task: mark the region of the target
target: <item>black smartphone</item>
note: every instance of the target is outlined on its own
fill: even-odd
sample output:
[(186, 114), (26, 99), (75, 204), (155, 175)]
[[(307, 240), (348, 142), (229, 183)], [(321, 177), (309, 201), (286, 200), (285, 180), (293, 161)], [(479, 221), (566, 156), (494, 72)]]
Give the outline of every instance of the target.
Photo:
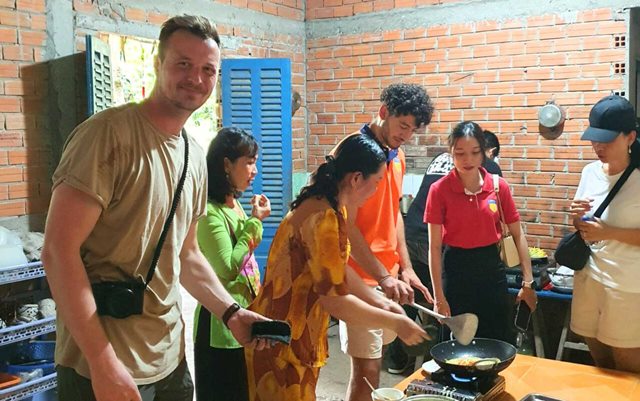
[(514, 323), (517, 329), (521, 331), (527, 331), (530, 322), (531, 316), (531, 310), (525, 301), (520, 301), (517, 306), (515, 316)]
[(291, 328), (288, 322), (277, 320), (273, 320), (269, 321), (257, 321), (252, 324), (251, 329), (252, 338), (263, 338), (277, 341), (284, 344), (289, 344), (291, 340)]

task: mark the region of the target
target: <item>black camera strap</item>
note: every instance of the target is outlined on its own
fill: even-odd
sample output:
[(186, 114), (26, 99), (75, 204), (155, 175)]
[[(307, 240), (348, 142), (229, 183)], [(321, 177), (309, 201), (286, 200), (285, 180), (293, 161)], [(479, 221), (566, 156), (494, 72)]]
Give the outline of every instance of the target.
[(149, 271), (147, 275), (144, 287), (146, 289), (153, 277), (162, 249), (164, 243), (177, 208), (181, 195), (188, 169), (188, 159), (189, 151), (188, 140), (185, 129), (182, 129), (182, 137), (184, 141), (185, 150), (184, 153), (184, 166), (181, 177), (176, 189), (170, 212), (164, 224), (162, 232), (155, 250)]
[(632, 161), (622, 175), (616, 182), (614, 186), (610, 191), (605, 199), (596, 211), (593, 216), (599, 218), (602, 214), (606, 208), (618, 192), (629, 177), (630, 175), (636, 167)]

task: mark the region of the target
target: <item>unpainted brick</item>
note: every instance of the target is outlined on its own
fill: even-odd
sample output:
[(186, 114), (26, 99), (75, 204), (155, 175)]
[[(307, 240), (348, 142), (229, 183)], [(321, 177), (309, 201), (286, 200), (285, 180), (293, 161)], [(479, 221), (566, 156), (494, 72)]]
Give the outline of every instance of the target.
[(450, 121), (454, 123), (456, 123), (464, 120), (467, 121), (474, 121), (479, 122), (488, 120), (487, 119), (487, 114), (488, 114), (487, 110), (478, 110), (470, 109), (466, 110), (466, 109), (462, 111), (463, 119), (457, 121), (449, 120)]
[(45, 32), (41, 31), (29, 31), (20, 29), (19, 34), (20, 39), (19, 40), (20, 43), (23, 44), (35, 46), (43, 46), (46, 40), (46, 36)]
[(10, 201), (0, 202), (0, 217), (9, 217), (25, 215), (26, 213), (26, 200), (22, 199), (20, 200), (16, 200)]
[(21, 45), (5, 45), (2, 49), (3, 56), (4, 60), (25, 61), (33, 61), (34, 58), (33, 49), (31, 46)]
[(356, 15), (365, 13), (369, 13), (373, 11), (373, 3), (371, 2), (361, 2), (354, 4), (353, 8), (355, 16)]
[(621, 35), (626, 34), (626, 23), (623, 21), (606, 21), (598, 23), (597, 34), (600, 35)]
[(577, 13), (577, 22), (603, 21), (609, 21), (612, 17), (611, 9), (607, 8), (603, 8), (601, 9), (585, 10)]
[(387, 10), (390, 10), (394, 8), (394, 0), (374, 0), (373, 5), (373, 10), (376, 12)]
[(31, 11), (35, 12), (44, 13), (46, 8), (45, 4), (45, 0), (16, 0), (16, 9), (18, 10)]
[(17, 31), (15, 28), (1, 27), (0, 28), (0, 42), (3, 43), (10, 43), (14, 44), (17, 43)]
[(8, 189), (8, 198), (11, 199), (28, 198), (30, 195), (37, 194), (37, 186), (35, 186), (35, 192), (33, 186), (30, 191), (27, 183), (12, 183), (14, 184), (9, 184)]

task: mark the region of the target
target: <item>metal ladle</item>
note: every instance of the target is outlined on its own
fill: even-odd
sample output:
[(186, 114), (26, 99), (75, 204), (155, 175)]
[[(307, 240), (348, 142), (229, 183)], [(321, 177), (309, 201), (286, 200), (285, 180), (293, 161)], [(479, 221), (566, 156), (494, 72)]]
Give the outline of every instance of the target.
[[(452, 334), (459, 343), (463, 345), (467, 345), (471, 343), (476, 333), (478, 325), (478, 319), (477, 315), (470, 313), (464, 313), (459, 315), (448, 317), (437, 313), (421, 305), (414, 303), (409, 304), (409, 305), (419, 310), (440, 320), (444, 324), (448, 326)], [(376, 289), (380, 294), (384, 295), (384, 292), (380, 289)]]

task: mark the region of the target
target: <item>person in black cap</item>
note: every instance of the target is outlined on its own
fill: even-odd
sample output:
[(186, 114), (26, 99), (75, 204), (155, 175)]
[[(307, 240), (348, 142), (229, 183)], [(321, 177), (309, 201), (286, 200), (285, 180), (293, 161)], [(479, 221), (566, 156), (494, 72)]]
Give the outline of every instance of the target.
[(592, 109), (589, 116), (589, 126), (580, 139), (590, 140), (598, 159), (584, 167), (576, 194), (569, 211), (575, 227), (591, 247), (591, 255), (584, 269), (575, 273), (571, 319), (571, 330), (584, 337), (596, 365), (601, 367), (640, 373), (640, 251), (640, 171), (635, 168), (599, 219), (592, 216), (626, 168), (640, 166), (640, 144), (637, 140), (636, 112), (627, 99), (612, 95), (601, 99)]

